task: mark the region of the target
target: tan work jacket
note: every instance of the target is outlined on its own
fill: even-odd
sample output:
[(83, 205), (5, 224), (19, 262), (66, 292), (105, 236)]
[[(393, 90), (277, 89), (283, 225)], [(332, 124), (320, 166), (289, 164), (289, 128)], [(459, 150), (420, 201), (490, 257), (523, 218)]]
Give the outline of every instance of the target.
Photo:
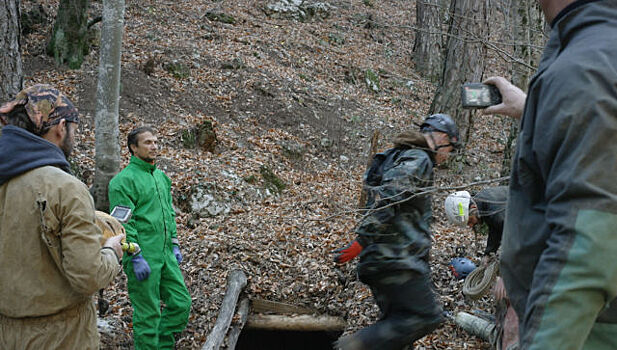
[(12, 179), (0, 186), (0, 315), (9, 318), (39, 317), (57, 314), (88, 302), (96, 291), (108, 285), (120, 271), (120, 266), (114, 252), (109, 249), (101, 249), (101, 231), (95, 224), (94, 204), (86, 186), (76, 178), (53, 166), (45, 166), (31, 170)]

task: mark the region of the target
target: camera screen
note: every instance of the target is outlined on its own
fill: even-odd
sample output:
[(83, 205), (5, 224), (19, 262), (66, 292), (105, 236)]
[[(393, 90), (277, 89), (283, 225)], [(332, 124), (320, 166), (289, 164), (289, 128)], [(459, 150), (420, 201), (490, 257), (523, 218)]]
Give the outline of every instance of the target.
[(480, 87), (465, 86), (464, 88), (467, 99), (467, 103), (472, 104), (483, 105), (487, 105), (491, 103), (490, 89), (486, 88)]
[(130, 208), (121, 206), (116, 206), (112, 211), (111, 216), (112, 216), (122, 222), (126, 222), (130, 216), (131, 210)]

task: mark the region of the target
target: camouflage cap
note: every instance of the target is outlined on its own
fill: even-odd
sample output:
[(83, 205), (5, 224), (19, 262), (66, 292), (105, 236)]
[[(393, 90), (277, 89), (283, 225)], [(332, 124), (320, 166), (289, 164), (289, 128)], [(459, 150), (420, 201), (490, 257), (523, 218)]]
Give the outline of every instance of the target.
[[(65, 95), (55, 88), (50, 85), (42, 84), (38, 84), (22, 90), (16, 95), (15, 99), (0, 106), (0, 115), (9, 113), (17, 106), (23, 105), (30, 119), (35, 125), (40, 132), (58, 123), (62, 119), (72, 122), (79, 123), (79, 113), (73, 104)], [(6, 124), (5, 118), (2, 118), (2, 124)]]

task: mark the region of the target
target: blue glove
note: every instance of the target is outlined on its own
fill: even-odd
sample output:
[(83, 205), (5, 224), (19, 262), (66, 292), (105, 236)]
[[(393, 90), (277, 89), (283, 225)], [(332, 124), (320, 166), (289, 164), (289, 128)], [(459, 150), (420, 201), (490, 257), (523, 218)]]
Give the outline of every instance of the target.
[(137, 278), (138, 281), (142, 281), (148, 278), (151, 272), (151, 271), (150, 267), (148, 263), (142, 255), (143, 254), (138, 254), (138, 255), (132, 258), (133, 269)]
[(183, 259), (180, 249), (177, 245), (173, 245), (173, 254), (174, 254), (176, 259), (179, 265), (181, 263)]

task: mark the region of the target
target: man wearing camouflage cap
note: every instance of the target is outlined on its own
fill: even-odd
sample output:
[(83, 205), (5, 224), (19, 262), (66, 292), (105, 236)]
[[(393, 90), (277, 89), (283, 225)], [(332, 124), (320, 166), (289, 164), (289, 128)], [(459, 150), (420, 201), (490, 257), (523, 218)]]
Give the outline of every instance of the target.
[(459, 145), (457, 127), (451, 118), (443, 113), (426, 117), (419, 131), (412, 130), (399, 135), (394, 139), (394, 147), (382, 153), (376, 154), (363, 179), (368, 192), (367, 206), (369, 210), (355, 230), (357, 237), (348, 247), (338, 250), (339, 254), (335, 258), (336, 263), (344, 263), (359, 255), (360, 257), (357, 269), (359, 279), (370, 287), (382, 314), (376, 323), (353, 334), (339, 339), (337, 348), (345, 350), (400, 350), (412, 344), (438, 327), (442, 321), (442, 310), (433, 293), (428, 261), (431, 243), (430, 221), (432, 217), (431, 196), (423, 191), (433, 185), (433, 168), (447, 160), (451, 151)]
[(3, 126), (0, 143), (0, 349), (99, 349), (99, 340), (92, 294), (110, 283), (120, 270), (119, 260), (122, 255), (120, 242), (124, 235), (109, 238), (101, 248), (101, 230), (96, 226), (94, 204), (86, 186), (71, 174), (67, 158), (71, 152), (80, 115), (69, 99), (50, 85), (35, 85), (18, 93), (14, 100), (0, 106), (0, 120)]

